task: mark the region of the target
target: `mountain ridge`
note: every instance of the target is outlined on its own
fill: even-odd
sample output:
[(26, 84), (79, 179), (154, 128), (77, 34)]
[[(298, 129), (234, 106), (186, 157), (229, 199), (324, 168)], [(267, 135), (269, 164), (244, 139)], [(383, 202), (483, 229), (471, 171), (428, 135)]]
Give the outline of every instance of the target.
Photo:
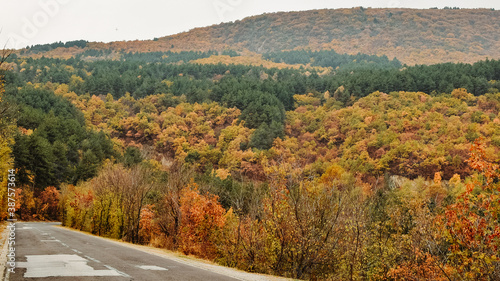
[(198, 50), (204, 51), (213, 50), (219, 51), (228, 49), (237, 50), (243, 54), (254, 53), (263, 53), (297, 49), (318, 50), (332, 49), (339, 53), (355, 54), (360, 53), (372, 55), (385, 55), (391, 58), (396, 58), (406, 64), (430, 64), (448, 62), (459, 62), (472, 63), (479, 60), (500, 58), (500, 34), (495, 31), (500, 29), (500, 11), (488, 9), (419, 9), (397, 8), (365, 8), (360, 7), (348, 9), (329, 9), (289, 12), (268, 13), (249, 17), (237, 21), (196, 28), (189, 31), (150, 40), (120, 41), (108, 43), (91, 42), (86, 45), (89, 49), (109, 49), (136, 52), (171, 51)]

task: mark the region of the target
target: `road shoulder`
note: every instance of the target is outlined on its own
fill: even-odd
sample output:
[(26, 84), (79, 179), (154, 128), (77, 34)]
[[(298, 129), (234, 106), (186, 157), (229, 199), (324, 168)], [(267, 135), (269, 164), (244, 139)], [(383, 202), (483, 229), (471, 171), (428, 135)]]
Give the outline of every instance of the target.
[(8, 235), (7, 223), (4, 221), (0, 221), (0, 227), (1, 231), (0, 236), (0, 270), (2, 278), (4, 281), (8, 280), (8, 276), (5, 275), (7, 274), (6, 267), (8, 249), (8, 245), (7, 241)]

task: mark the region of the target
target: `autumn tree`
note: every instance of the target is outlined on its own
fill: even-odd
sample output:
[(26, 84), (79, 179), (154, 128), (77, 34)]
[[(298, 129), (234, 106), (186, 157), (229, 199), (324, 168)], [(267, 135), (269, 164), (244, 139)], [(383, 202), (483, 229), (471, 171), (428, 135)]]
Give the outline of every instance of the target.
[(79, 230), (90, 231), (92, 230), (91, 224), (92, 214), (92, 209), (95, 197), (89, 185), (87, 184), (82, 184), (77, 187), (70, 185), (64, 185), (61, 194), (61, 199), (60, 203), (63, 210), (62, 218), (63, 218), (62, 224)]
[(176, 250), (180, 243), (179, 235), (180, 234), (182, 214), (180, 208), (180, 201), (183, 188), (189, 185), (194, 175), (194, 170), (187, 165), (178, 162), (174, 162), (169, 170), (167, 182), (161, 185), (160, 189), (161, 195), (160, 199), (156, 203), (154, 208), (156, 220), (162, 236), (161, 239), (166, 240), (161, 242), (167, 249)]
[(162, 245), (160, 241), (156, 241), (161, 238), (161, 231), (157, 222), (157, 218), (154, 209), (154, 205), (149, 204), (144, 206), (141, 210), (139, 225), (139, 243), (144, 244), (150, 244), (156, 246), (163, 247), (166, 245)]
[(368, 209), (366, 250), (364, 259), (370, 263), (365, 267), (367, 275), (374, 279), (419, 280), (448, 280), (451, 276), (451, 267), (442, 261), (447, 249), (443, 245), (443, 240), (439, 238), (440, 233), (435, 224), (435, 218), (447, 204), (445, 198), (452, 199), (454, 187), (445, 188), (446, 184), (441, 182), (441, 175), (437, 172), (433, 181), (426, 181), (422, 178), (411, 180), (396, 176), (386, 177), (383, 185), (376, 188), (373, 193), (367, 200)]
[[(3, 50), (0, 55), (0, 186), (5, 187), (7, 186), (7, 180), (8, 170), (12, 169), (11, 146), (13, 143), (13, 137), (14, 129), (12, 115), (12, 106), (5, 101), (4, 94), (4, 70), (3, 65), (10, 53), (9, 51)], [(6, 198), (6, 188), (3, 188), (0, 192), (0, 206), (4, 206)], [(0, 217), (3, 218), (6, 216), (6, 208), (4, 208), (0, 213)]]
[(499, 164), (491, 162), (488, 151), (482, 139), (478, 139), (472, 145), (470, 151), (469, 165), (477, 172), (467, 184), (464, 192), (458, 196), (456, 203), (450, 205), (446, 210), (443, 216), (439, 218), (442, 223), (443, 238), (449, 243), (449, 264), (454, 267), (457, 278), (464, 280), (495, 280), (500, 278), (500, 262), (498, 254), (500, 249), (500, 225), (499, 221), (500, 207), (500, 185), (498, 181), (500, 177)]
[(200, 193), (196, 184), (192, 183), (181, 191), (180, 204), (181, 220), (179, 238), (179, 250), (186, 254), (191, 254), (210, 259), (217, 258), (217, 250), (214, 244), (215, 239), (220, 235), (220, 230), (225, 224), (225, 211), (220, 204), (217, 196), (208, 194), (205, 195)]
[(60, 217), (59, 203), (60, 199), (60, 191), (53, 186), (49, 186), (42, 191), (38, 199), (39, 201), (39, 210), (36, 212), (43, 218), (49, 220), (58, 220)]
[(95, 196), (93, 212), (93, 232), (101, 234), (114, 236), (118, 238), (123, 238), (128, 241), (135, 242), (139, 242), (139, 231), (141, 211), (146, 204), (146, 197), (153, 190), (154, 186), (151, 168), (144, 165), (140, 165), (129, 168), (126, 168), (119, 164), (112, 165), (110, 164), (100, 171), (99, 176), (92, 180), (91, 184), (93, 193)]
[(265, 227), (270, 245), (269, 253), (271, 257), (273, 272), (296, 278), (313, 278), (335, 276), (345, 279), (356, 278), (358, 264), (361, 256), (364, 233), (363, 219), (364, 213), (363, 208), (358, 208), (362, 202), (361, 190), (355, 186), (355, 179), (338, 165), (331, 165), (320, 178), (313, 180), (304, 177), (304, 171), (295, 155), (282, 144), (275, 149), (279, 156), (277, 161), (266, 164), (266, 172), (269, 178), (270, 193), (264, 204)]

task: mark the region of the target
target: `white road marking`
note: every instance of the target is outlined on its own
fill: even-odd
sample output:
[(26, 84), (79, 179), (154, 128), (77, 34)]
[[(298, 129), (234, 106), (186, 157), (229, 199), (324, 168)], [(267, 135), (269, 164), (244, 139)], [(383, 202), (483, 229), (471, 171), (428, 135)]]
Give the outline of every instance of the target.
[(89, 261), (77, 255), (26, 255), (27, 262), (18, 262), (16, 266), (27, 269), (24, 275), (25, 278), (41, 278), (46, 277), (77, 276), (119, 276), (123, 274), (111, 268), (108, 270), (95, 270), (86, 264)]
[(55, 239), (53, 240), (39, 240), (42, 242), (60, 242), (60, 240)]
[(98, 260), (93, 258), (86, 255), (85, 256), (86, 258), (97, 263), (102, 263)]
[(114, 268), (108, 265), (103, 265), (107, 268), (113, 271), (117, 272), (121, 275), (125, 277), (131, 277), (131, 276)]
[(82, 254), (82, 252), (75, 249), (70, 249), (73, 251), (79, 254)]
[(168, 269), (162, 267), (151, 265), (137, 265), (137, 267), (138, 267), (145, 270), (152, 270), (163, 271), (167, 271)]

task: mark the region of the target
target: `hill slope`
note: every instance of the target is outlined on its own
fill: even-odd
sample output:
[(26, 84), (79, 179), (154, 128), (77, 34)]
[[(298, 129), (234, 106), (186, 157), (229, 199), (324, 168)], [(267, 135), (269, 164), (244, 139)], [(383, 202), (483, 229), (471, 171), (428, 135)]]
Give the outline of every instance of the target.
[(157, 41), (117, 42), (98, 47), (112, 47), (138, 51), (165, 49), (195, 49), (200, 50), (232, 48), (245, 49), (259, 53), (299, 48), (322, 49), (334, 49), (338, 52), (354, 54), (359, 52), (369, 54), (386, 55), (391, 58), (395, 57), (407, 64), (424, 64), (444, 62), (473, 62), (484, 58), (500, 58), (500, 35), (497, 31), (500, 27), (500, 11), (481, 9), (440, 10), (436, 9), (423, 10), (409, 9), (374, 9), (354, 8), (352, 9), (320, 10), (276, 13), (250, 17), (239, 21), (195, 29), (188, 32), (161, 38)]
[(390, 58), (395, 57), (406, 64), (427, 64), (447, 62), (465, 62), (470, 63), (488, 58), (493, 59), (500, 59), (500, 11), (485, 9), (430, 9), (426, 10), (408, 9), (367, 9), (359, 7), (350, 9), (318, 10), (295, 12), (282, 12), (249, 17), (239, 21), (199, 28), (186, 32), (153, 40), (137, 41), (124, 41), (108, 43), (88, 43), (85, 48), (71, 47), (61, 47), (44, 54), (50, 56), (70, 56), (89, 49), (107, 49), (140, 52), (196, 50), (202, 51), (232, 49), (245, 52), (264, 53), (295, 49), (333, 49), (340, 53), (354, 54), (359, 53), (378, 55), (386, 55)]

